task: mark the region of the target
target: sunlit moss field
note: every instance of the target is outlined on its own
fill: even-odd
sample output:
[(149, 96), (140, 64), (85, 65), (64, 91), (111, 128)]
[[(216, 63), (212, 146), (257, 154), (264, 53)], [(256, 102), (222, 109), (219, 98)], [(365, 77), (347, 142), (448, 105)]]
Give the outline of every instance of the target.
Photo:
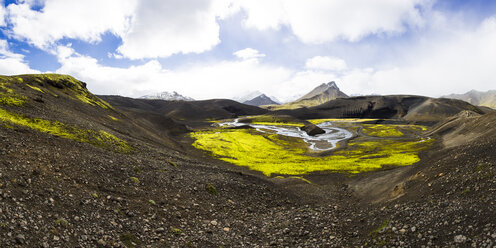
[[(363, 134), (349, 141), (345, 144), (340, 144), (340, 148), (324, 155), (309, 151), (307, 143), (302, 140), (274, 134), (262, 133), (252, 129), (226, 129), (220, 128), (213, 130), (193, 132), (190, 136), (195, 139), (193, 147), (206, 151), (215, 158), (240, 166), (245, 166), (253, 170), (259, 171), (268, 176), (275, 175), (299, 175), (317, 171), (329, 171), (355, 173), (369, 171), (392, 166), (404, 166), (413, 164), (419, 161), (418, 152), (426, 148), (432, 143), (431, 139), (422, 138), (416, 134), (420, 133), (426, 127), (410, 125), (384, 125), (362, 124), (358, 120), (342, 121), (350, 131), (362, 130)], [(313, 120), (313, 124), (322, 122)]]

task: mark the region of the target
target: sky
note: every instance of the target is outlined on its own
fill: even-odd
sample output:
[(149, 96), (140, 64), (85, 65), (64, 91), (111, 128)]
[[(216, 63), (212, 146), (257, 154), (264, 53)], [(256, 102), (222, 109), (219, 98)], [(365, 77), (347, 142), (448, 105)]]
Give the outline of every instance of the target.
[(227, 98), (239, 97), (254, 91), (259, 91), (283, 101), (290, 101), (323, 83), (335, 81), (342, 91), (350, 95), (383, 94), (412, 94), (436, 97), (452, 93), (463, 93), (473, 89), (483, 91), (496, 89), (496, 1), (490, 0), (208, 0), (0, 0), (0, 75), (10, 75), (36, 73), (54, 73), (69, 74), (86, 83), (89, 90), (96, 94), (135, 97), (165, 91), (175, 91), (196, 99)]

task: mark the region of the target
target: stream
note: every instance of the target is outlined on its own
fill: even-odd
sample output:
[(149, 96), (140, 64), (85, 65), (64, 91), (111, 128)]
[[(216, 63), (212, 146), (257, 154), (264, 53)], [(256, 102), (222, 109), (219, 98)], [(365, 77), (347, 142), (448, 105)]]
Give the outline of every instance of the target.
[(240, 123), (238, 118), (232, 121), (226, 122), (218, 124), (221, 126), (233, 127), (247, 125), (252, 127), (256, 129), (257, 131), (267, 133), (274, 133), (285, 136), (299, 138), (303, 140), (309, 144), (309, 148), (316, 151), (325, 151), (330, 150), (336, 148), (338, 142), (349, 139), (354, 135), (347, 130), (342, 128), (337, 127), (331, 122), (324, 122), (317, 125), (325, 131), (325, 133), (314, 136), (309, 136), (306, 132), (301, 130), (297, 127), (293, 126), (273, 125), (263, 125), (247, 123)]

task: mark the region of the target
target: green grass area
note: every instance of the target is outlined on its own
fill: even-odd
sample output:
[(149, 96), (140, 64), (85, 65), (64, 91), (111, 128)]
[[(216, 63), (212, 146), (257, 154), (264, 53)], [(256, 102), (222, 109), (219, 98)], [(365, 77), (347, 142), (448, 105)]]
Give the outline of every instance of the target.
[(386, 124), (363, 124), (362, 127), (363, 127), (362, 132), (366, 135), (376, 137), (399, 137), (403, 136), (405, 132), (414, 132), (418, 133), (419, 132), (426, 131), (427, 127), (419, 125), (406, 125)]
[(92, 105), (101, 107), (105, 109), (109, 109), (112, 108), (111, 105), (95, 96), (88, 91), (84, 83), (68, 75), (54, 74), (35, 74), (31, 75), (24, 75), (26, 76), (33, 77), (38, 83), (49, 82), (53, 86), (57, 87), (71, 91), (70, 96), (84, 103)]
[(7, 77), (0, 76), (0, 104), (5, 105), (17, 106), (21, 106), (27, 102), (27, 98), (14, 92), (14, 90), (10, 87), (12, 79), (11, 79)]
[(259, 125), (277, 125), (296, 126), (301, 126), (305, 124), (303, 121), (300, 121), (291, 117), (287, 116), (280, 116), (264, 115), (260, 115), (258, 116), (247, 117), (240, 119), (241, 124), (242, 123), (249, 123)]
[(28, 83), (27, 86), (36, 91), (41, 92), (39, 93), (44, 93), (44, 91), (37, 87), (29, 85)]
[(392, 125), (372, 124), (363, 124), (363, 127), (362, 132), (367, 135), (369, 136), (382, 137), (396, 137), (403, 136), (403, 134), (398, 128), (396, 125)]
[(299, 175), (317, 171), (330, 171), (356, 173), (379, 169), (385, 166), (401, 166), (410, 165), (419, 161), (418, 152), (429, 146), (432, 140), (412, 139), (387, 139), (371, 140), (363, 137), (351, 140), (345, 148), (336, 151), (331, 155), (322, 157), (312, 156), (307, 153), (307, 145), (303, 140), (273, 134), (261, 133), (254, 130), (238, 129), (219, 129), (208, 131), (201, 131), (190, 134), (195, 141), (192, 145), (198, 149), (208, 151), (213, 156), (221, 160), (240, 166), (245, 166), (253, 170), (259, 171), (268, 176), (275, 174)]
[(120, 152), (130, 152), (131, 148), (128, 143), (107, 132), (102, 130), (98, 131), (83, 129), (55, 121), (51, 121), (38, 118), (30, 118), (20, 115), (11, 112), (0, 108), (0, 121), (7, 123), (27, 127), (42, 132), (65, 138), (87, 143), (100, 147)]
[(358, 119), (354, 118), (340, 119), (332, 118), (329, 118), (325, 119), (315, 119), (307, 120), (311, 123), (316, 125), (321, 123), (330, 121), (333, 122), (343, 122), (358, 123), (378, 120), (376, 119)]
[[(43, 93), (47, 90), (52, 96), (59, 96), (51, 91), (60, 91), (65, 93), (68, 97), (81, 102), (106, 109), (112, 109), (111, 105), (90, 93), (86, 88), (84, 83), (68, 75), (52, 74), (28, 74), (30, 75), (8, 76), (0, 76), (0, 104), (7, 105), (21, 106), (27, 102), (27, 97), (15, 92), (12, 85), (17, 84), (22, 88), (26, 86), (33, 90)], [(37, 86), (43, 86), (43, 89)]]

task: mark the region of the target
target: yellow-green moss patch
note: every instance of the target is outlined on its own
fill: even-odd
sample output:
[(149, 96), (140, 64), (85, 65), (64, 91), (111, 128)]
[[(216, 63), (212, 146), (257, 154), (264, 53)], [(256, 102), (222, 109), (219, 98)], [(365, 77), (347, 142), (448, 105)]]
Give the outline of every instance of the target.
[(28, 83), (27, 86), (34, 90), (38, 91), (39, 92), (44, 93), (44, 91), (37, 87), (29, 85)]
[(65, 138), (87, 143), (97, 146), (121, 152), (129, 152), (131, 148), (128, 143), (107, 132), (101, 130), (97, 131), (82, 129), (55, 121), (51, 121), (37, 118), (30, 118), (19, 115), (0, 108), (0, 121), (30, 128), (42, 132)]
[(268, 176), (275, 174), (299, 175), (317, 171), (331, 171), (355, 173), (379, 169), (385, 166), (403, 166), (412, 164), (419, 161), (418, 152), (428, 146), (432, 140), (403, 140), (383, 139), (375, 141), (356, 139), (350, 141), (346, 147), (334, 152), (331, 156), (318, 157), (308, 155), (305, 141), (298, 139), (272, 134), (261, 133), (254, 130), (236, 129), (237, 130), (218, 129), (211, 131), (203, 131), (190, 134), (195, 140), (193, 147), (210, 152), (212, 156), (230, 163), (241, 166), (245, 166), (263, 173)]
[(115, 121), (119, 121), (119, 119), (113, 116), (109, 115), (108, 116), (109, 118)]
[(364, 124), (362, 129), (363, 133), (369, 136), (382, 137), (396, 137), (403, 136), (403, 133), (399, 130), (398, 129), (396, 125), (392, 125), (372, 124)]
[(304, 125), (304, 122), (293, 118), (288, 116), (280, 116), (262, 115), (258, 115), (260, 116), (256, 116), (246, 117), (241, 119), (240, 122), (245, 123), (249, 123), (259, 125), (278, 125), (295, 126), (299, 126)]
[(316, 125), (320, 124), (324, 122), (343, 122), (358, 123), (378, 120), (376, 119), (357, 119), (353, 118), (343, 119), (328, 118), (326, 119), (313, 119), (307, 120), (311, 123)]
[(0, 104), (5, 105), (17, 106), (21, 106), (27, 102), (27, 98), (14, 92), (14, 90), (10, 87), (11, 83), (9, 81), (6, 77), (0, 77)]

